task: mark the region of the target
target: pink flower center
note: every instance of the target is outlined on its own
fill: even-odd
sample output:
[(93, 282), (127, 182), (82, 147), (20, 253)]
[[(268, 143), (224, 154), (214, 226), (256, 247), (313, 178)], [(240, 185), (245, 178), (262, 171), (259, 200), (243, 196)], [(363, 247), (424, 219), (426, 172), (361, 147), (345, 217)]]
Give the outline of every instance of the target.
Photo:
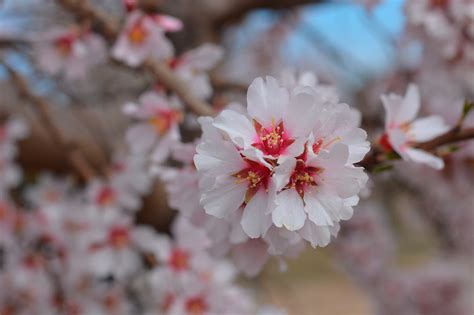
[(104, 299), (103, 301), (105, 308), (111, 311), (115, 310), (119, 306), (120, 300), (119, 302), (119, 297), (113, 294), (108, 294)]
[(208, 306), (205, 300), (201, 297), (194, 297), (189, 299), (188, 299), (185, 306), (186, 310), (189, 315), (202, 315), (206, 313), (208, 309)]
[(290, 189), (290, 188), (295, 189), (303, 199), (305, 191), (308, 187), (313, 187), (317, 185), (315, 179), (315, 175), (320, 172), (322, 172), (320, 168), (310, 166), (306, 166), (305, 161), (298, 159), (294, 170), (290, 178), (289, 182), (285, 188)]
[(39, 268), (43, 266), (43, 262), (44, 262), (43, 258), (39, 255), (35, 254), (30, 254), (25, 257), (24, 256), (23, 262), (24, 266), (28, 268), (29, 269), (34, 270)]
[(180, 111), (176, 110), (160, 110), (154, 117), (150, 118), (149, 123), (153, 125), (155, 129), (158, 134), (163, 135), (171, 128), (171, 126), (182, 121), (182, 114)]
[(257, 133), (258, 137), (257, 141), (251, 145), (260, 150), (266, 155), (277, 157), (285, 151), (287, 147), (291, 145), (295, 141), (289, 138), (285, 132), (284, 125), (282, 121), (277, 124), (273, 122), (270, 128), (264, 128), (261, 124), (254, 120), (254, 127)]
[(176, 271), (181, 271), (185, 270), (189, 268), (189, 262), (190, 256), (188, 252), (179, 248), (175, 248), (172, 252), (169, 259), (169, 264), (172, 269)]
[(56, 49), (61, 56), (65, 57), (69, 56), (72, 52), (73, 45), (76, 40), (76, 36), (72, 34), (68, 34), (60, 37), (55, 40), (54, 44)]
[(390, 142), (388, 134), (386, 132), (380, 137), (379, 142), (380, 145), (384, 151), (389, 152), (393, 151), (393, 148)]
[(136, 6), (137, 4), (137, 0), (123, 0), (123, 3), (127, 11), (127, 12), (131, 12)]
[(139, 20), (132, 25), (128, 31), (128, 41), (134, 45), (140, 45), (145, 41), (148, 36), (149, 32), (148, 31), (145, 27), (143, 22), (145, 18), (140, 18)]
[(109, 232), (109, 237), (108, 235), (109, 243), (113, 248), (120, 249), (125, 247), (129, 244), (130, 240), (130, 237), (128, 229), (124, 227), (113, 227)]
[(171, 69), (176, 69), (180, 64), (181, 66), (182, 61), (182, 58), (180, 57), (174, 57), (176, 58), (171, 58), (168, 62), (168, 64)]
[(114, 190), (110, 187), (105, 186), (101, 189), (97, 195), (95, 200), (98, 205), (104, 207), (102, 206), (107, 206), (111, 204), (115, 201), (116, 195)]
[(258, 190), (262, 187), (267, 191), (268, 190), (269, 182), (272, 172), (268, 167), (257, 162), (244, 158), (243, 158), (247, 165), (247, 167), (236, 173), (232, 175), (237, 178), (239, 182), (247, 182), (247, 190), (245, 198), (245, 202), (248, 203)]

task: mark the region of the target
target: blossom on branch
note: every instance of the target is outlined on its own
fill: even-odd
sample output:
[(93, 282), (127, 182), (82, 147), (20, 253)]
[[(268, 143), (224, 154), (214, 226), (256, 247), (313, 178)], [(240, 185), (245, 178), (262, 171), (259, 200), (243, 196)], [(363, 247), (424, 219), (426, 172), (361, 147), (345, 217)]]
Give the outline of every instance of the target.
[(241, 224), (245, 233), (251, 238), (265, 237), (271, 226), (298, 235), (307, 240), (314, 246), (328, 245), (331, 234), (337, 234), (339, 220), (351, 218), (352, 206), (358, 203), (357, 195), (368, 179), (362, 168), (354, 167), (353, 163), (360, 161), (368, 150), (365, 132), (359, 129), (347, 105), (334, 102), (321, 94), (315, 86), (307, 83), (299, 83), (289, 87), (270, 76), (265, 80), (258, 78), (250, 85), (247, 95), (247, 113), (243, 114), (232, 110), (225, 110), (214, 119), (206, 117), (199, 119), (203, 129), (202, 143), (198, 145), (194, 161), (200, 177), (201, 203), (208, 214), (225, 219), (243, 208)]
[(165, 96), (153, 91), (144, 93), (140, 98), (139, 104), (129, 103), (124, 106), (124, 113), (139, 121), (129, 128), (126, 135), (126, 140), (133, 154), (142, 154), (151, 153), (151, 157), (154, 162), (160, 163), (167, 159), (173, 145), (180, 140), (179, 125), (183, 117), (180, 109), (172, 104), (170, 99)]
[(67, 79), (71, 80), (84, 78), (89, 70), (95, 66), (104, 62), (107, 54), (105, 41), (99, 36), (87, 30), (72, 29), (64, 31), (54, 31), (46, 35), (45, 38), (35, 44), (36, 53), (38, 64), (40, 69), (51, 75), (64, 74)]
[(389, 152), (393, 150), (397, 153), (405, 160), (428, 165), (436, 169), (441, 169), (445, 166), (442, 159), (434, 155), (415, 147), (416, 143), (432, 140), (448, 131), (450, 127), (444, 123), (443, 117), (437, 116), (432, 116), (416, 119), (421, 104), (419, 92), (417, 86), (412, 84), (408, 88), (404, 97), (395, 94), (383, 95), (381, 97), (386, 113), (385, 128), (385, 132), (380, 141), (382, 148)]
[(181, 21), (169, 16), (156, 14), (154, 15), (146, 14), (138, 10), (135, 10), (128, 14), (125, 26), (112, 49), (112, 56), (117, 59), (122, 61), (132, 67), (138, 67), (145, 59), (150, 58), (164, 60), (172, 57), (174, 53), (174, 48), (169, 40), (165, 36), (165, 32), (174, 32), (179, 30), (183, 27)]
[(181, 56), (175, 58), (170, 61), (170, 66), (175, 72), (188, 86), (192, 91), (195, 96), (204, 99), (208, 99), (212, 94), (212, 87), (209, 81), (208, 71), (212, 70), (215, 66), (223, 57), (223, 50), (218, 46), (210, 44), (205, 44), (185, 53)]

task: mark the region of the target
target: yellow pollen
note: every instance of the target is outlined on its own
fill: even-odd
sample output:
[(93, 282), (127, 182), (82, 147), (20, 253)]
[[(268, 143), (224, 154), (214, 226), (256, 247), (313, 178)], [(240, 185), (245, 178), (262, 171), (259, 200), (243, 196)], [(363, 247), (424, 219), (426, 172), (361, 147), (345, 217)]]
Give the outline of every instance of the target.
[(131, 43), (136, 44), (140, 44), (144, 42), (147, 35), (146, 31), (142, 25), (138, 23), (137, 25), (133, 26), (131, 30), (129, 31), (128, 38)]
[(313, 182), (313, 178), (306, 172), (303, 174), (298, 174), (296, 177), (296, 181), (298, 181), (302, 183), (308, 183), (308, 184)]
[(248, 180), (250, 184), (250, 187), (254, 188), (258, 185), (261, 180), (261, 177), (257, 174), (255, 172), (249, 171), (246, 180)]
[(400, 125), (400, 130), (406, 133), (410, 131), (411, 127), (411, 126), (410, 122), (407, 122)]

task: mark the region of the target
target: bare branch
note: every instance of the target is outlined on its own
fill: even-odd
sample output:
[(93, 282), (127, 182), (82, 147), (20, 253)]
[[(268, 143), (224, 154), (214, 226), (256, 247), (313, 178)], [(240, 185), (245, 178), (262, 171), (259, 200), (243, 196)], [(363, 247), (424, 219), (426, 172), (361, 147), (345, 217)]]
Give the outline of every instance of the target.
[(62, 133), (55, 123), (50, 111), (48, 102), (44, 99), (38, 96), (31, 91), (25, 79), (14, 70), (6, 63), (2, 62), (2, 64), (7, 70), (13, 84), (17, 88), (20, 95), (29, 101), (39, 115), (40, 120), (50, 136), (55, 145), (56, 145), (64, 150), (71, 165), (83, 179), (90, 180), (96, 176), (96, 172), (88, 162), (80, 150), (75, 144), (68, 141), (64, 138)]
[[(160, 82), (164, 86), (175, 93), (181, 98), (191, 111), (199, 115), (212, 116), (216, 114), (211, 105), (201, 100), (194, 95), (188, 87), (165, 63), (153, 60), (148, 60), (144, 62), (142, 69), (152, 73), (156, 81)], [(56, 1), (72, 14), (80, 21), (83, 20), (90, 21), (94, 29), (105, 37), (111, 42), (115, 40), (119, 32), (118, 26), (111, 18), (95, 9), (85, 0), (58, 0)]]

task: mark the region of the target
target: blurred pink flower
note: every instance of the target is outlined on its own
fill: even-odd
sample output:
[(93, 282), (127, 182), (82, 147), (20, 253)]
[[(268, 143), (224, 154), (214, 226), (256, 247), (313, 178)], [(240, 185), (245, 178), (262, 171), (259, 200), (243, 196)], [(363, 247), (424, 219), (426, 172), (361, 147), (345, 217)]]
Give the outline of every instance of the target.
[(138, 10), (135, 10), (128, 14), (125, 26), (112, 49), (112, 56), (122, 61), (133, 67), (139, 66), (145, 59), (150, 58), (154, 59), (165, 60), (172, 57), (174, 53), (174, 49), (170, 41), (165, 37), (164, 33), (177, 31), (182, 28), (182, 23), (178, 20), (172, 17), (164, 15), (148, 15)]
[(386, 111), (385, 128), (385, 132), (380, 141), (382, 147), (388, 151), (394, 150), (397, 153), (406, 161), (411, 161), (428, 165), (436, 169), (441, 169), (445, 166), (442, 159), (420, 149), (414, 147), (414, 143), (429, 141), (447, 132), (450, 128), (440, 116), (431, 116), (419, 119), (415, 119), (420, 108), (420, 97), (417, 86), (412, 84), (408, 88), (404, 97), (394, 94), (382, 95), (382, 101)]

